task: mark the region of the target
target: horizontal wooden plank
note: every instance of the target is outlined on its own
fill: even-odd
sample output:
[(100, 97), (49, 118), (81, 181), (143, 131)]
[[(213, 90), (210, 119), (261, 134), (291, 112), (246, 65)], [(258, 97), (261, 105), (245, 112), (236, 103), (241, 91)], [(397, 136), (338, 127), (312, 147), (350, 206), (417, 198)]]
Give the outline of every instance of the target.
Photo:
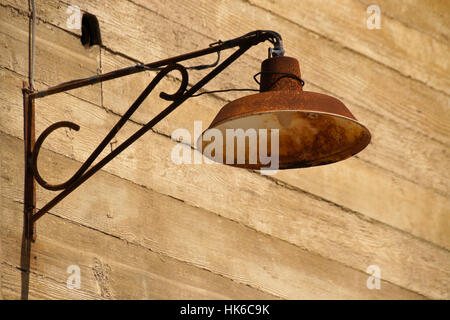
[[(192, 205), (201, 207), (260, 231), (282, 239), (329, 258), (363, 271), (371, 264), (380, 264), (386, 272), (386, 280), (431, 297), (442, 297), (448, 294), (448, 263), (449, 255), (447, 251), (375, 221), (368, 220), (362, 216), (298, 191), (288, 189), (255, 173), (220, 165), (175, 165), (170, 159), (170, 154), (175, 142), (157, 134), (149, 133), (134, 144), (125, 152), (105, 167), (107, 171), (154, 190), (183, 200)], [(55, 133), (43, 146), (57, 152), (68, 152), (66, 156), (73, 157), (77, 160), (83, 160), (117, 119), (114, 115), (85, 102), (68, 95), (59, 95), (60, 103), (42, 103), (46, 99), (38, 101), (39, 109), (49, 121), (53, 122), (61, 119), (70, 111), (71, 120), (81, 125), (82, 129), (75, 135), (70, 132)], [(44, 178), (53, 172), (61, 172), (58, 180), (71, 175), (66, 171), (60, 171), (56, 159), (50, 159), (42, 169)], [(119, 142), (140, 126), (130, 123), (117, 138)], [(38, 133), (44, 126), (38, 117), (37, 123)], [(422, 281), (425, 273), (428, 278), (426, 284)], [(443, 261), (438, 266), (431, 261)], [(22, 133), (13, 134), (20, 137)]]
[[(309, 83), (326, 89), (338, 97), (344, 97), (352, 103), (362, 106), (368, 110), (442, 142), (447, 146), (450, 142), (450, 126), (446, 120), (450, 117), (449, 96), (428, 87), (374, 61), (302, 28), (295, 24), (242, 1), (238, 0), (228, 2), (204, 1), (195, 6), (184, 3), (166, 1), (163, 6), (156, 3), (150, 6), (144, 2), (140, 5), (127, 1), (102, 4), (84, 0), (78, 0), (73, 2), (83, 10), (95, 14), (99, 19), (105, 46), (114, 51), (143, 62), (166, 58), (205, 47), (219, 38), (223, 40), (236, 37), (248, 31), (258, 29), (266, 29), (271, 26), (283, 35), (287, 54), (299, 58), (308, 89)], [(259, 71), (259, 62), (268, 55), (265, 46), (254, 48), (220, 76), (208, 88), (227, 88), (255, 86), (251, 76)], [(71, 32), (77, 32), (67, 27), (67, 4), (54, 0), (48, 0), (44, 6), (38, 8), (39, 15), (42, 19)], [(213, 57), (199, 61), (200, 63), (211, 62)], [(248, 74), (248, 77), (235, 77), (236, 74)], [(242, 12), (246, 13), (248, 19), (241, 19)], [(197, 75), (193, 73), (192, 79), (198, 79)], [(138, 29), (135, 21), (140, 21)]]
[(287, 171), (279, 171), (275, 177), (280, 180), (336, 203), (343, 206), (362, 213), (367, 216), (417, 236), (428, 240), (448, 249), (450, 248), (450, 217), (449, 213), (450, 199), (422, 187), (399, 178), (394, 175), (390, 175), (378, 167), (352, 157), (341, 163), (324, 167), (317, 167), (300, 170), (294, 173)]
[[(3, 300), (17, 300), (21, 299), (38, 300), (47, 300), (51, 299), (64, 300), (73, 300), (94, 299), (98, 300), (103, 299), (101, 295), (82, 290), (70, 289), (67, 286), (66, 282), (61, 283), (53, 279), (34, 272), (31, 272), (27, 275), (15, 266), (12, 266), (4, 262), (0, 267), (2, 277), (2, 281), (0, 289), (0, 298), (3, 294)], [(26, 278), (29, 278), (29, 285), (28, 290), (22, 289), (22, 279)]]
[[(137, 244), (158, 253), (162, 253), (196, 266), (223, 275), (236, 281), (284, 298), (295, 299), (395, 299), (424, 298), (419, 295), (382, 280), (382, 290), (369, 290), (366, 286), (368, 275), (280, 240), (255, 231), (237, 222), (226, 219), (203, 209), (190, 206), (185, 203), (122, 179), (103, 172), (81, 188), (52, 212), (72, 221), (77, 225), (85, 225), (89, 228), (126, 240), (130, 244)], [(23, 178), (12, 163), (20, 162), (20, 151), (22, 144), (20, 140), (8, 137), (1, 146), (9, 150), (3, 155), (6, 165), (2, 170), (2, 175), (8, 179), (5, 196), (9, 199), (17, 199), (23, 193), (18, 187)], [(42, 155), (45, 162), (54, 159), (60, 162), (58, 170), (53, 171), (52, 178), (57, 178), (61, 172), (74, 170), (80, 164), (51, 152), (46, 152)], [(52, 240), (53, 235), (45, 224), (40, 224), (48, 217), (44, 217), (38, 223), (38, 239), (34, 245), (41, 247), (41, 231), (44, 243)], [(53, 227), (59, 227), (61, 233), (72, 236), (73, 230), (64, 232), (65, 226), (56, 221)], [(83, 251), (86, 241), (95, 243), (97, 239), (92, 237), (82, 242), (78, 249)], [(105, 249), (104, 256), (109, 257), (114, 253), (119, 254), (112, 249)], [(41, 201), (50, 199), (49, 191), (41, 195)], [(135, 250), (135, 259), (140, 259), (141, 251)], [(17, 215), (17, 210), (9, 210), (12, 216)], [(68, 246), (63, 240), (61, 246)], [(133, 245), (128, 250), (133, 251)]]
[[(36, 33), (35, 78), (41, 81), (35, 83), (37, 90), (66, 81), (78, 78), (87, 77), (97, 74), (99, 70), (100, 51), (97, 45), (87, 50), (81, 44), (80, 39), (66, 32), (56, 32), (55, 27), (38, 21)], [(8, 69), (28, 76), (28, 19), (16, 10), (8, 7), (0, 6), (0, 42), (2, 46), (2, 53), (0, 57), (0, 65)], [(91, 86), (75, 89), (71, 93), (97, 104), (101, 105), (101, 87), (99, 83)]]
[(306, 29), (311, 30), (371, 58), (400, 72), (404, 75), (418, 80), (429, 86), (450, 94), (450, 49), (448, 41), (443, 42), (413, 28), (409, 27), (385, 14), (383, 4), (375, 3), (381, 8), (380, 29), (372, 30), (368, 29), (366, 23), (370, 15), (366, 11), (367, 7), (374, 3), (366, 4), (356, 0), (345, 0), (337, 2), (332, 2), (325, 0), (302, 0), (300, 4), (297, 0), (287, 0), (276, 2), (268, 0), (251, 0), (250, 2), (258, 7), (280, 16)]
[[(93, 298), (108, 299), (274, 299), (274, 296), (236, 282), (206, 270), (181, 262), (118, 238), (48, 214), (46, 217), (40, 220), (38, 228), (39, 238), (32, 246), (31, 253), (30, 298), (77, 299)], [(23, 204), (4, 198), (2, 203), (1, 238), (4, 247), (3, 258), (10, 267), (20, 267), (21, 251), (22, 220)], [(17, 274), (6, 275), (2, 289), (5, 298), (17, 299), (20, 293), (20, 282)], [(76, 265), (80, 268), (81, 282), (80, 290), (65, 288), (68, 276), (67, 269), (70, 265)], [(89, 212), (90, 214), (99, 213), (95, 206)], [(43, 296), (42, 291), (46, 288), (48, 292)], [(33, 297), (36, 290), (40, 295)]]
[[(378, 0), (377, 3), (380, 7), (383, 13), (403, 23), (409, 27), (415, 28), (436, 38), (448, 44), (450, 32), (450, 24), (447, 22), (450, 21), (450, 6), (448, 1), (444, 0), (432, 0), (428, 1), (416, 0), (400, 1), (394, 2), (387, 0)], [(369, 0), (360, 0), (368, 6), (373, 3)]]

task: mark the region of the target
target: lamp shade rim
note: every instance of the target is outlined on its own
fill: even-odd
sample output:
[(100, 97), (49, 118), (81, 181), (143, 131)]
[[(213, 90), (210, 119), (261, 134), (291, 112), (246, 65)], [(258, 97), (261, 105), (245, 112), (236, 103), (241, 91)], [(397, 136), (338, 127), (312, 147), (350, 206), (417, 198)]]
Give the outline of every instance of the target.
[(307, 91), (301, 91), (282, 90), (274, 91), (262, 92), (245, 96), (230, 102), (221, 108), (211, 124), (213, 126), (225, 120), (251, 114), (255, 114), (267, 111), (299, 111), (322, 112), (344, 116), (350, 119), (357, 120), (344, 104), (339, 100), (331, 96), (319, 93)]
[(369, 138), (369, 143), (371, 139), (371, 134), (368, 128), (363, 124), (357, 120), (357, 119), (334, 113), (312, 110), (268, 110), (270, 111), (265, 111), (246, 114), (242, 115), (238, 115), (217, 121), (213, 121), (208, 128), (201, 134), (204, 135), (205, 131), (211, 129), (220, 125), (228, 121), (239, 119), (256, 115), (272, 113), (277, 112), (289, 112), (310, 113), (326, 115), (340, 118), (351, 121), (356, 124), (362, 127), (366, 132)]
[[(209, 136), (216, 133), (211, 133), (204, 139), (206, 132), (211, 129), (217, 129), (228, 137), (227, 134), (236, 134), (243, 135), (260, 134), (261, 131), (248, 131), (248, 129), (276, 129), (277, 148), (280, 148), (274, 154), (279, 158), (278, 169), (300, 168), (327, 164), (345, 159), (362, 151), (371, 142), (371, 134), (367, 127), (356, 119), (341, 101), (328, 95), (312, 92), (304, 92), (300, 90), (280, 90), (264, 92), (243, 97), (226, 104), (219, 112), (210, 125), (200, 136), (197, 141), (196, 146), (202, 145), (202, 151), (210, 142)], [(232, 165), (252, 169), (258, 169), (262, 167), (260, 162), (239, 163), (235, 160)], [(229, 160), (236, 156), (237, 148), (233, 142), (229, 147), (236, 148), (234, 152), (223, 145), (224, 150), (218, 157), (223, 161), (225, 155), (231, 152)], [(251, 149), (245, 144), (241, 150), (247, 155)], [(261, 133), (263, 141), (268, 137), (268, 131)], [(242, 129), (238, 134), (238, 129)]]
[[(370, 132), (366, 126), (357, 120), (348, 117), (333, 113), (308, 110), (276, 110), (272, 111), (268, 111), (225, 119), (220, 122), (212, 123), (198, 138), (196, 142), (196, 148), (199, 149), (202, 144), (204, 133), (211, 129), (216, 129), (227, 122), (237, 119), (242, 119), (253, 116), (273, 113), (288, 112), (293, 112), (307, 114), (311, 114), (311, 113), (338, 118), (348, 121), (359, 127), (363, 134), (360, 140), (356, 143), (333, 153), (315, 159), (311, 162), (306, 162), (300, 163), (294, 160), (289, 162), (283, 162), (279, 164), (279, 169), (283, 169), (304, 168), (308, 167), (328, 164), (343, 160), (356, 154), (365, 149), (370, 142), (372, 137)], [(232, 166), (260, 170), (260, 165), (253, 165), (244, 164), (246, 165), (232, 164)], [(333, 157), (339, 158), (337, 160)]]

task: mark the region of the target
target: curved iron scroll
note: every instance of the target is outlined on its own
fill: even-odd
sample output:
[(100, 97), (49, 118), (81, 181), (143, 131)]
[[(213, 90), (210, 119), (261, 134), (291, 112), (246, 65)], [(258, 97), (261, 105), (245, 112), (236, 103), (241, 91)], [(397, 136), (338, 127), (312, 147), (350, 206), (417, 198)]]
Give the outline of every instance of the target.
[(82, 176), (121, 128), (153, 90), (160, 81), (170, 72), (176, 70), (180, 72), (182, 77), (180, 87), (175, 93), (171, 94), (164, 92), (159, 93), (161, 98), (168, 101), (174, 101), (182, 97), (186, 90), (188, 83), (188, 74), (185, 67), (179, 64), (170, 64), (162, 69), (150, 83), (111, 130), (108, 134), (78, 170), (73, 176), (63, 183), (55, 184), (51, 184), (44, 179), (42, 177), (38, 170), (37, 161), (41, 146), (47, 137), (54, 131), (60, 128), (66, 127), (77, 131), (81, 128), (77, 124), (67, 121), (58, 122), (53, 124), (43, 131), (37, 140), (34, 147), (31, 161), (31, 165), (35, 179), (43, 188), (54, 191), (66, 189)]

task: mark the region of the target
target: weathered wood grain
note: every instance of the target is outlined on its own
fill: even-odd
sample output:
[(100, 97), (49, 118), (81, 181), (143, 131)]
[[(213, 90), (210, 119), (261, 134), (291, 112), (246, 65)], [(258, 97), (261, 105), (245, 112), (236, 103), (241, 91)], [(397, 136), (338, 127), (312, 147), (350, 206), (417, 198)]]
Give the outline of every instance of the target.
[[(40, 89), (66, 81), (78, 78), (87, 77), (97, 74), (100, 56), (100, 52), (97, 46), (87, 49), (82, 46), (80, 40), (66, 32), (62, 32), (53, 26), (37, 21), (36, 38), (35, 75), (41, 82), (36, 82), (36, 88)], [(28, 75), (28, 19), (16, 10), (12, 8), (0, 6), (0, 51), (0, 65), (21, 74)], [(97, 104), (101, 104), (100, 83), (92, 86), (72, 90), (72, 94)]]
[[(365, 299), (418, 298), (423, 297), (384, 281), (382, 283), (383, 290), (367, 290), (366, 283), (368, 276), (363, 272), (359, 271), (264, 234), (200, 208), (195, 208), (183, 202), (102, 172), (52, 212), (78, 224), (128, 241), (128, 251), (134, 251), (135, 259), (140, 259), (141, 250), (136, 250), (134, 244), (147, 248), (153, 252), (164, 254), (242, 283), (284, 298), (296, 299), (311, 298), (316, 299), (333, 298)], [(2, 174), (9, 178), (6, 195), (7, 199), (17, 199), (22, 193), (19, 182), (23, 178), (14, 166), (8, 165), (2, 169)], [(57, 178), (59, 172), (74, 170), (80, 164), (47, 151), (44, 155), (44, 162), (55, 158), (61, 163), (51, 176)], [(16, 154), (15, 149), (21, 148), (21, 140), (7, 137), (5, 143), (10, 151), (3, 155), (7, 164), (16, 163), (21, 160), (12, 161)], [(38, 230), (39, 238), (35, 244), (38, 251), (45, 245), (40, 243), (42, 231), (43, 243), (51, 242), (53, 236), (46, 223), (40, 224), (46, 217), (40, 220)], [(71, 235), (78, 230), (64, 232), (65, 226), (55, 221), (54, 226), (60, 228), (62, 233)], [(104, 257), (110, 258), (113, 253), (118, 254), (114, 248), (105, 249)], [(42, 200), (49, 200), (49, 192), (41, 193)], [(95, 243), (96, 239), (91, 237), (80, 244), (80, 250), (88, 240)], [(4, 223), (13, 224), (7, 217)], [(66, 254), (61, 258), (64, 260), (70, 256)], [(66, 242), (60, 240), (63, 246), (67, 246)], [(53, 265), (57, 262), (48, 262)]]
[[(66, 282), (61, 283), (53, 279), (34, 272), (29, 272), (30, 286), (27, 299), (32, 300), (45, 300), (52, 299), (63, 300), (104, 299), (98, 294), (81, 290), (75, 290), (67, 288)], [(22, 299), (22, 289), (21, 285), (24, 272), (17, 268), (6, 263), (1, 263), (0, 268), (2, 275), (2, 285), (0, 288), (0, 298), (2, 294), (4, 300), (17, 300)]]
[[(373, 30), (367, 29), (366, 22), (370, 15), (366, 13), (367, 7), (372, 3), (366, 4), (356, 0), (347, 0), (336, 2), (332, 2), (325, 0), (286, 0), (282, 1), (262, 0), (249, 0), (252, 4), (278, 15), (306, 29), (311, 30), (325, 37), (338, 42), (344, 46), (369, 57), (400, 72), (404, 75), (418, 80), (429, 86), (450, 94), (450, 49), (448, 41), (443, 42), (413, 28), (407, 26), (383, 13), (385, 8), (383, 4), (375, 3), (381, 8), (381, 19), (380, 29)], [(449, 12), (450, 6), (446, 6)]]
[[(387, 0), (378, 0), (377, 3), (384, 14), (403, 23), (408, 27), (415, 28), (436, 38), (448, 44), (450, 33), (450, 9), (449, 2), (445, 0), (432, 0), (426, 1), (418, 0), (398, 1), (394, 2)], [(373, 3), (369, 0), (362, 0), (360, 1), (368, 6)]]
[[(228, 279), (224, 277), (182, 262), (121, 239), (58, 217), (48, 215), (39, 222), (39, 240), (33, 243), (31, 253), (30, 298), (43, 299), (90, 299), (94, 298), (109, 299), (272, 299), (274, 296)], [(1, 240), (6, 248), (4, 258), (10, 268), (20, 267), (20, 263), (23, 204), (4, 198), (2, 209)], [(20, 284), (19, 275), (7, 271), (2, 289), (5, 298), (16, 299), (20, 297)], [(67, 269), (71, 265), (80, 266), (81, 282), (81, 290), (67, 289), (66, 282), (69, 276)], [(90, 214), (101, 214), (102, 212), (93, 207)], [(38, 295), (34, 297), (36, 290)]]

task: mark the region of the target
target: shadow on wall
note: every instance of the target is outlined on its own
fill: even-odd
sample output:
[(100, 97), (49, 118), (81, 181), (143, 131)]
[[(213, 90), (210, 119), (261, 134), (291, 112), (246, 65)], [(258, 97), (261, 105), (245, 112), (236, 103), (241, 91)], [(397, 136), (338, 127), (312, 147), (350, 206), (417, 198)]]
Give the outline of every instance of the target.
[(31, 240), (27, 239), (27, 234), (26, 225), (24, 225), (22, 236), (21, 259), (21, 300), (28, 300), (29, 290), (30, 263), (31, 247)]

